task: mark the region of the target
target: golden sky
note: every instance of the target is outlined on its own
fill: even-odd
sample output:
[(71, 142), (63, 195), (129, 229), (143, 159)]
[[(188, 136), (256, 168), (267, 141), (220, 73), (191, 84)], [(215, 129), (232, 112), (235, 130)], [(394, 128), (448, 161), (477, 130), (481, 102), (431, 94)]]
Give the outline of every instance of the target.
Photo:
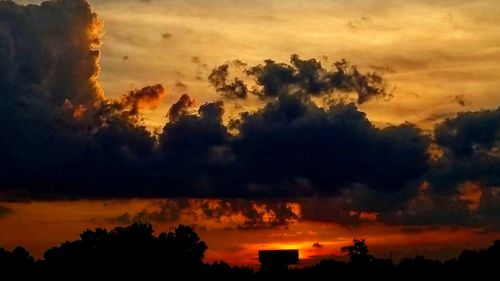
[[(206, 79), (210, 71), (216, 66), (235, 59), (254, 65), (268, 58), (278, 61), (287, 61), (294, 52), (304, 58), (318, 58), (328, 65), (344, 57), (365, 71), (378, 71), (388, 79), (389, 87), (394, 89), (394, 99), (381, 105), (377, 102), (367, 103), (361, 107), (373, 122), (382, 126), (410, 121), (429, 129), (436, 122), (459, 111), (495, 108), (500, 102), (498, 74), (500, 70), (500, 2), (491, 0), (398, 1), (394, 0), (373, 1), (369, 0), (342, 1), (338, 0), (287, 1), (267, 0), (246, 1), (216, 0), (167, 1), (159, 0), (144, 1), (134, 0), (113, 1), (89, 0), (105, 26), (102, 49), (100, 81), (108, 97), (119, 97), (132, 89), (155, 83), (164, 83), (169, 94), (162, 107), (148, 114), (147, 125), (161, 128), (167, 108), (186, 90), (174, 87), (178, 80), (187, 85), (189, 94), (195, 97), (198, 104), (219, 98)], [(32, 3), (41, 1), (18, 1)]]
[[(366, 104), (363, 108), (373, 121), (382, 125), (410, 121), (427, 127), (444, 116), (460, 111), (495, 107), (500, 102), (498, 74), (500, 70), (500, 3), (493, 1), (317, 1), (152, 1), (148, 4), (137, 1), (92, 1), (105, 24), (106, 32), (103, 39), (102, 70), (101, 80), (108, 95), (118, 95), (130, 89), (139, 87), (145, 83), (162, 82), (172, 90), (177, 79), (188, 85), (190, 92), (200, 102), (216, 99), (216, 95), (205, 80), (197, 81), (196, 76), (206, 77), (210, 69), (229, 60), (238, 59), (253, 65), (269, 58), (279, 61), (287, 61), (293, 52), (305, 58), (329, 59), (326, 63), (346, 58), (366, 71), (382, 71), (395, 91), (393, 100), (383, 105)], [(171, 99), (176, 101), (178, 93), (171, 90)], [(191, 62), (196, 56), (204, 67)], [(457, 97), (465, 102), (464, 109), (457, 101)], [(164, 33), (172, 34), (168, 39), (161, 38)], [(126, 55), (130, 58), (125, 63), (122, 58)], [(152, 117), (152, 122), (162, 115)]]

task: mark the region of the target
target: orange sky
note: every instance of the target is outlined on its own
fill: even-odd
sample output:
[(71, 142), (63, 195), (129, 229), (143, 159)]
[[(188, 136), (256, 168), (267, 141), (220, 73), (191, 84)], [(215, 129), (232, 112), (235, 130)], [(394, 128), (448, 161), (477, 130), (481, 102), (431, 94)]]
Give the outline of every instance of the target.
[[(498, 237), (492, 234), (478, 234), (472, 229), (435, 228), (416, 233), (403, 231), (401, 227), (384, 225), (376, 222), (362, 225), (349, 227), (333, 224), (299, 220), (290, 222), (287, 227), (282, 227), (254, 230), (245, 230), (237, 229), (237, 224), (242, 222), (236, 213), (233, 217), (224, 217), (219, 220), (202, 217), (199, 209), (189, 208), (184, 211), (178, 219), (162, 222), (153, 222), (156, 232), (168, 231), (180, 223), (193, 225), (201, 237), (208, 245), (206, 261), (224, 260), (232, 264), (256, 264), (257, 250), (262, 249), (277, 249), (296, 248), (300, 250), (301, 264), (307, 264), (325, 258), (335, 257), (341, 259), (340, 247), (349, 244), (352, 238), (365, 238), (371, 250), (379, 257), (388, 257), (392, 254), (395, 259), (418, 254), (436, 258), (448, 258), (458, 255), (463, 248), (478, 248), (485, 247)], [(131, 213), (154, 209), (159, 200), (90, 200), (68, 201), (42, 201), (26, 203), (2, 203), (2, 206), (12, 209), (12, 214), (0, 219), (0, 237), (1, 245), (9, 249), (22, 244), (37, 257), (41, 257), (44, 251), (52, 246), (58, 245), (64, 241), (77, 239), (79, 234), (86, 228), (104, 227), (109, 229), (117, 225), (115, 218), (126, 212)], [(312, 247), (317, 241), (321, 247)]]

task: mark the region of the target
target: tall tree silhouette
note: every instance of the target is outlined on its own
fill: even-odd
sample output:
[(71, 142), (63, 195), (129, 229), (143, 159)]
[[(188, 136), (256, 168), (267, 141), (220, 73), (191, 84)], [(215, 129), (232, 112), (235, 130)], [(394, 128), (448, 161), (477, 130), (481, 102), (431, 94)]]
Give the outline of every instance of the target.
[(353, 239), (353, 243), (352, 245), (341, 247), (341, 252), (345, 253), (346, 251), (349, 257), (350, 257), (351, 263), (360, 265), (362, 264), (366, 264), (370, 262), (374, 259), (373, 255), (370, 254), (367, 246), (364, 239)]

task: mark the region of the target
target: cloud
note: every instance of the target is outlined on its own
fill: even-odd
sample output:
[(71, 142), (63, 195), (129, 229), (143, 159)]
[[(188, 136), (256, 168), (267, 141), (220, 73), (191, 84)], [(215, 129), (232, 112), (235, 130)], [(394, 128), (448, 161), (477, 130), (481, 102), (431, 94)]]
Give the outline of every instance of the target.
[(291, 56), (290, 63), (278, 63), (272, 60), (266, 60), (263, 64), (247, 68), (246, 72), (250, 77), (254, 77), (261, 89), (253, 92), (262, 98), (276, 97), (283, 94), (288, 94), (318, 96), (334, 93), (347, 93), (352, 92), (357, 94), (357, 103), (362, 104), (374, 98), (390, 98), (391, 94), (385, 91), (385, 82), (376, 72), (363, 74), (356, 67), (345, 60), (341, 60), (334, 63), (333, 69), (328, 69), (323, 67), (320, 61), (314, 59), (302, 60), (295, 54)]
[(115, 223), (126, 225), (137, 222), (158, 223), (173, 222), (177, 222), (180, 218), (182, 211), (190, 207), (190, 203), (186, 200), (182, 199), (174, 200), (167, 199), (159, 201), (154, 205), (152, 209), (144, 209), (134, 214), (126, 212), (116, 217), (110, 218), (108, 220)]
[[(3, 114), (0, 119), (1, 139), (0, 155), (3, 160), (1, 165), (2, 175), (7, 185), (20, 186), (35, 181), (41, 185), (53, 179), (56, 170), (73, 162), (73, 158), (80, 157), (79, 144), (73, 138), (81, 132), (73, 117), (76, 111), (70, 113), (70, 119), (65, 116), (64, 105), (71, 104), (73, 108), (93, 110), (94, 105), (102, 101), (102, 92), (97, 81), (101, 25), (95, 14), (91, 12), (89, 5), (84, 1), (66, 1), (48, 2), (40, 6), (34, 5), (23, 7), (8, 1), (1, 1), (0, 6), (0, 15), (2, 19), (0, 35), (0, 110)], [(50, 170), (52, 175), (45, 174)]]
[(173, 104), (170, 108), (168, 112), (167, 117), (172, 121), (177, 119), (188, 112), (188, 109), (194, 105), (194, 99), (193, 99), (187, 94), (183, 94), (179, 99), (178, 101)]
[(287, 227), (289, 223), (294, 223), (300, 218), (300, 210), (296, 208), (294, 204), (284, 202), (262, 201), (235, 199), (230, 200), (212, 199), (167, 199), (159, 201), (152, 206), (144, 209), (134, 214), (125, 213), (109, 219), (110, 221), (121, 224), (129, 224), (133, 222), (174, 223), (184, 219), (195, 223), (201, 221), (205, 223), (212, 221), (219, 224), (223, 228), (227, 227), (223, 222), (231, 221), (230, 227), (243, 231), (274, 228)]
[(6, 217), (7, 216), (13, 213), (13, 212), (14, 211), (9, 208), (5, 206), (0, 205), (0, 218)]
[(179, 91), (180, 92), (184, 92), (188, 91), (189, 87), (184, 83), (183, 82), (178, 80), (178, 81), (175, 82), (175, 89)]
[[(365, 184), (380, 190), (391, 190), (403, 188), (406, 183), (426, 172), (428, 156), (426, 151), (430, 141), (414, 125), (406, 124), (379, 129), (373, 126), (363, 113), (353, 104), (334, 104), (327, 108), (320, 108), (308, 99), (303, 99), (294, 95), (279, 96), (276, 101), (268, 103), (264, 108), (254, 113), (243, 113), (237, 128), (239, 132), (234, 141), (233, 150), (239, 161), (240, 175), (248, 177), (248, 181), (266, 185), (287, 186), (292, 181), (307, 183), (320, 193), (335, 194), (340, 188), (356, 184)], [(293, 190), (281, 190), (286, 194), (293, 194)], [(287, 159), (281, 162), (276, 159)]]
[(206, 164), (210, 165), (215, 155), (212, 153), (217, 147), (221, 147), (229, 142), (230, 136), (222, 121), (224, 110), (223, 102), (214, 102), (201, 105), (198, 110), (198, 114), (182, 114), (173, 119), (165, 125), (163, 132), (160, 136), (159, 145), (163, 153), (165, 164), (171, 163), (176, 166), (171, 168), (178, 172), (171, 171), (175, 174), (175, 177), (179, 177), (184, 174), (189, 177), (196, 177), (197, 172), (203, 173), (196, 168), (211, 168), (207, 166), (203, 167)]
[(331, 197), (300, 199), (296, 201), (301, 209), (301, 220), (328, 223), (334, 223), (350, 229), (363, 225), (373, 223), (387, 225), (400, 226), (403, 231), (420, 232), (445, 227), (474, 229), (479, 232), (498, 232), (500, 223), (499, 216), (500, 192), (498, 187), (490, 187), (471, 182), (463, 182), (448, 192), (444, 193), (428, 182), (424, 182), (415, 192), (403, 192), (407, 194), (389, 194), (377, 193), (363, 189), (356, 191), (354, 196), (352, 191), (345, 191), (341, 196)]
[(228, 81), (229, 71), (229, 64), (223, 64), (212, 70), (212, 71), (208, 77), (208, 81), (213, 85), (218, 93), (227, 98), (242, 99), (247, 99), (249, 90), (243, 80), (236, 78), (232, 81)]
[(244, 204), (241, 211), (245, 219), (244, 223), (237, 226), (238, 229), (245, 230), (254, 230), (270, 228), (283, 227), (287, 226), (291, 222), (299, 219), (299, 215), (288, 203), (270, 203), (260, 206), (254, 203), (249, 204)]
[(436, 143), (448, 149), (457, 156), (465, 156), (470, 155), (481, 150), (488, 150), (499, 149), (500, 127), (500, 108), (493, 110), (488, 110), (473, 112), (469, 112), (459, 113), (457, 117), (447, 119), (436, 127), (435, 132)]
[[(224, 64), (214, 68), (207, 79), (223, 97), (231, 99), (245, 99), (251, 94), (258, 96), (262, 99), (273, 98), (283, 95), (325, 96), (334, 93), (355, 93), (357, 97), (357, 103), (361, 104), (375, 98), (389, 98), (393, 95), (387, 92), (385, 83), (382, 77), (375, 72), (363, 74), (355, 66), (344, 60), (334, 63), (333, 69), (324, 68), (319, 60), (313, 59), (304, 60), (294, 53), (291, 58), (289, 63), (279, 63), (272, 60), (265, 60), (263, 64), (249, 67), (246, 63), (236, 59), (231, 63), (236, 68), (242, 69), (247, 76), (254, 79), (258, 87), (250, 89), (242, 78), (237, 77), (230, 79), (229, 64)], [(331, 95), (328, 99), (334, 99)]]
[(312, 247), (315, 248), (319, 248), (317, 249), (324, 248), (324, 245), (319, 242), (314, 242), (316, 243), (313, 243)]
[(62, 104), (66, 99), (70, 99), (74, 104), (82, 104), (86, 107), (99, 100), (102, 92), (97, 82), (99, 67), (101, 24), (96, 14), (91, 12), (90, 7), (87, 2), (82, 0), (72, 1), (61, 1), (47, 2), (40, 6), (34, 5), (22, 7), (12, 2), (4, 1), (0, 4), (0, 13), (2, 17), (2, 30), (0, 34), (2, 66), (1, 67), (2, 93), (18, 93), (7, 97), (15, 99), (22, 98), (44, 99), (48, 103), (58, 106)]
[(160, 84), (152, 86), (146, 86), (139, 90), (134, 90), (123, 96), (120, 102), (123, 109), (129, 109), (128, 113), (135, 116), (139, 115), (139, 110), (143, 108), (149, 108), (154, 109), (158, 106), (162, 99), (166, 94), (164, 87)]
[[(103, 195), (108, 193), (98, 187), (108, 183), (125, 171), (133, 169), (138, 157), (150, 153), (154, 144), (152, 136), (140, 123), (140, 109), (147, 107), (154, 107), (164, 95), (163, 86), (157, 85), (133, 91), (119, 100), (105, 99), (98, 83), (101, 23), (86, 1), (59, 0), (36, 5), (22, 6), (6, 1), (0, 2), (0, 14), (2, 18), (0, 37), (0, 66), (2, 70), (0, 76), (0, 109), (2, 113), (0, 124), (2, 131), (0, 154), (2, 158), (1, 173), (5, 183), (1, 189), (28, 190), (27, 193), (61, 195), (91, 193), (101, 190)], [(97, 188), (89, 190), (89, 185)]]
[(409, 201), (406, 210), (402, 210), (399, 216), (384, 218), (397, 224), (468, 226), (483, 230), (493, 231), (492, 227), (500, 225), (498, 218), (499, 210), (497, 206), (500, 202), (500, 198), (497, 191), (500, 184), (500, 108), (492, 110), (485, 110), (460, 113), (454, 117), (450, 117), (435, 127), (434, 134), (435, 141), (440, 147), (442, 153), (424, 176), (425, 183), (413, 199)]
[(458, 188), (468, 182), (474, 183), (488, 189), (494, 188), (500, 185), (500, 108), (493, 110), (485, 110), (473, 112), (466, 112), (460, 113), (455, 117), (449, 118), (436, 126), (434, 132), (436, 142), (442, 150), (442, 155), (433, 165), (432, 169), (427, 173), (426, 178), (435, 187), (434, 192), (441, 194), (452, 194), (456, 193)]
[(465, 106), (466, 104), (465, 98), (464, 95), (457, 95), (454, 97), (454, 101), (458, 103), (461, 106)]
[[(0, 80), (0, 159), (1, 193), (16, 192), (29, 198), (130, 197), (157, 197), (228, 198), (224, 200), (167, 200), (135, 213), (120, 214), (113, 220), (124, 223), (135, 221), (172, 222), (191, 215), (191, 210), (199, 210), (202, 218), (215, 221), (238, 217), (238, 230), (284, 227), (297, 220), (332, 222), (351, 227), (367, 223), (382, 223), (420, 229), (437, 225), (466, 226), (493, 232), (500, 216), (499, 109), (460, 113), (438, 125), (431, 136), (410, 123), (384, 127), (376, 127), (359, 108), (368, 101), (389, 98), (384, 79), (375, 73), (361, 73), (357, 67), (342, 59), (328, 69), (315, 59), (302, 59), (294, 54), (286, 64), (269, 60), (254, 66), (236, 60), (218, 67), (210, 74), (209, 80), (224, 98), (239, 99), (260, 98), (262, 107), (241, 114), (228, 122), (223, 101), (205, 102), (196, 107), (184, 84), (176, 84), (181, 98), (170, 107), (162, 132), (156, 136), (144, 128), (142, 110), (158, 107), (167, 92), (160, 84), (133, 90), (119, 99), (105, 98), (98, 84), (101, 23), (85, 1), (60, 0), (39, 5), (21, 6), (11, 2), (0, 2)], [(431, 143), (443, 153), (438, 157), (430, 156)], [(344, 94), (354, 94), (356, 102), (345, 102)], [(204, 66), (197, 56), (191, 62)]]

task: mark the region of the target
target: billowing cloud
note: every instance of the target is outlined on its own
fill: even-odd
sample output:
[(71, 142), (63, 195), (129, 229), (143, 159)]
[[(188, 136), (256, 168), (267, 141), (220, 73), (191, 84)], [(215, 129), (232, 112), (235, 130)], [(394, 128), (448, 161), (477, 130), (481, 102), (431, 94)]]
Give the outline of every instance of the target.
[(232, 81), (228, 81), (229, 71), (229, 64), (223, 64), (212, 70), (212, 71), (208, 77), (208, 81), (215, 87), (216, 91), (226, 98), (245, 99), (248, 97), (249, 90), (243, 80), (235, 77)]
[(437, 191), (446, 192), (453, 192), (461, 184), (468, 182), (475, 182), (488, 188), (500, 186), (500, 108), (493, 110), (485, 110), (481, 111), (460, 113), (455, 117), (446, 119), (443, 123), (437, 125), (434, 133), (436, 142), (443, 150), (443, 154), (429, 173), (429, 180), (437, 187)]
[(139, 115), (139, 110), (143, 108), (149, 108), (154, 109), (158, 106), (162, 99), (166, 94), (164, 87), (160, 84), (152, 86), (147, 86), (139, 90), (135, 90), (131, 91), (128, 95), (124, 95), (121, 100), (120, 103), (124, 110), (128, 110), (128, 114), (135, 116)]
[(308, 99), (304, 99), (293, 95), (279, 97), (277, 101), (268, 103), (264, 108), (254, 113), (244, 113), (237, 127), (239, 132), (234, 144), (234, 151), (243, 166), (240, 173), (260, 184), (274, 184), (278, 186), (284, 186), (292, 181), (301, 182), (305, 186), (311, 186), (320, 191), (327, 193), (335, 193), (338, 188), (356, 184), (366, 184), (382, 190), (390, 190), (404, 187), (405, 183), (421, 175), (427, 168), (427, 152), (428, 140), (415, 126), (407, 124), (379, 129), (373, 126), (362, 111), (361, 113), (354, 104), (334, 104), (327, 108), (320, 108)]
[(263, 64), (250, 67), (239, 60), (234, 60), (233, 65), (237, 68), (241, 68), (249, 77), (254, 79), (257, 85), (250, 90), (243, 80), (237, 77), (230, 79), (229, 64), (224, 64), (214, 68), (209, 76), (209, 81), (223, 97), (233, 99), (246, 99), (250, 93), (264, 99), (284, 95), (319, 96), (335, 93), (355, 93), (357, 96), (356, 103), (361, 104), (375, 98), (390, 98), (392, 94), (386, 91), (386, 86), (382, 77), (375, 72), (362, 74), (357, 67), (344, 60), (335, 62), (332, 69), (324, 68), (321, 62), (315, 59), (302, 60), (295, 54), (291, 56), (290, 63), (279, 63), (272, 60), (266, 60)]
[[(187, 112), (193, 101), (185, 94), (171, 108), (163, 132), (156, 138), (141, 124), (141, 109), (155, 107), (165, 95), (165, 89), (160, 84), (131, 91), (119, 100), (105, 99), (97, 83), (100, 36), (100, 23), (85, 1), (60, 0), (36, 6), (19, 6), (10, 2), (2, 2), (1, 9), (7, 20), (2, 22), (1, 53), (7, 72), (2, 72), (2, 93), (8, 93), (1, 102), (2, 112), (2, 171), (8, 184), (3, 187), (40, 195), (113, 196), (156, 196), (160, 195), (254, 197), (336, 194), (340, 188), (361, 184), (383, 191), (399, 189), (426, 171), (428, 138), (410, 124), (377, 129), (355, 105), (332, 101), (329, 107), (320, 107), (312, 101), (311, 97), (331, 91), (356, 92), (358, 103), (386, 95), (381, 78), (375, 74), (363, 74), (345, 61), (337, 62), (333, 70), (326, 70), (316, 59), (304, 60), (293, 54), (290, 64), (267, 60), (264, 65), (250, 67), (240, 62), (231, 64), (255, 78), (259, 87), (255, 92), (260, 97), (277, 97), (268, 100), (263, 108), (253, 113), (244, 112), (239, 119), (230, 122), (231, 131), (224, 121), (224, 105), (221, 101), (202, 104), (196, 112)], [(228, 81), (228, 65), (222, 65), (208, 79), (228, 94), (243, 97), (243, 93), (231, 86), (241, 80)], [(53, 44), (71, 41), (62, 48)]]
[(179, 100), (172, 105), (169, 110), (167, 116), (172, 121), (177, 119), (181, 116), (187, 113), (188, 109), (194, 105), (194, 99), (193, 99), (187, 94), (183, 94), (179, 99)]
[(461, 113), (456, 117), (446, 119), (443, 123), (438, 125), (435, 130), (436, 142), (440, 145), (445, 147), (458, 156), (465, 156), (470, 155), (476, 152), (485, 151), (498, 152), (500, 145), (499, 141), (500, 137), (500, 107), (495, 110), (489, 110), (474, 112), (469, 112)]
[(325, 68), (320, 61), (313, 59), (304, 60), (295, 54), (291, 56), (290, 63), (278, 63), (272, 60), (266, 60), (263, 65), (259, 65), (248, 68), (246, 72), (250, 77), (255, 77), (257, 84), (261, 87), (261, 91), (258, 90), (254, 93), (262, 98), (271, 97), (277, 97), (283, 94), (305, 95), (316, 96), (334, 93), (355, 93), (357, 96), (357, 103), (362, 104), (373, 98), (388, 98), (392, 95), (385, 90), (385, 83), (381, 76), (375, 73), (361, 73), (356, 66), (351, 64), (345, 60), (335, 62), (332, 69)]
[(125, 213), (110, 219), (111, 221), (122, 224), (129, 224), (132, 222), (149, 222), (162, 223), (166, 222), (177, 223), (182, 220), (187, 220), (192, 222), (215, 223), (219, 224), (227, 228), (235, 228), (242, 231), (286, 227), (291, 223), (297, 222), (300, 217), (300, 209), (297, 204), (291, 203), (260, 200), (261, 201), (237, 199), (228, 200), (214, 199), (168, 199), (159, 201), (151, 206), (150, 208), (144, 209), (134, 214)]
[(49, 193), (55, 195), (67, 193), (85, 193), (88, 185), (102, 186), (106, 178), (118, 176), (125, 168), (132, 169), (132, 159), (150, 152), (154, 143), (150, 133), (140, 123), (140, 109), (155, 105), (165, 93), (163, 87), (158, 85), (133, 91), (118, 101), (105, 99), (97, 81), (99, 70), (99, 50), (102, 25), (86, 1), (59, 0), (36, 5), (22, 6), (6, 1), (0, 2), (0, 13), (2, 20), (0, 27), (0, 58), (2, 70), (0, 76), (0, 107), (2, 114), (0, 125), (2, 131), (0, 154), (2, 158), (1, 171), (5, 184), (1, 189), (24, 190), (34, 193)]
[[(74, 108), (91, 110), (95, 104), (102, 100), (101, 90), (97, 82), (101, 25), (96, 16), (85, 1), (60, 1), (22, 7), (12, 2), (2, 1), (0, 5), (0, 69), (0, 109), (3, 115), (0, 119), (1, 137), (0, 155), (3, 160), (1, 165), (2, 175), (7, 185), (22, 185), (33, 180), (43, 185), (55, 176), (46, 174), (47, 170), (52, 173), (61, 167), (72, 162), (71, 158), (80, 157), (76, 143), (71, 139), (80, 132), (73, 120), (78, 111), (71, 111), (71, 120), (65, 116), (64, 111), (69, 104)], [(68, 133), (64, 128), (71, 127), (75, 135)]]
[(33, 5), (22, 7), (10, 1), (3, 1), (0, 5), (0, 15), (2, 19), (2, 28), (0, 32), (1, 60), (1, 92), (13, 99), (28, 98), (43, 100), (53, 105), (59, 106), (68, 98), (75, 104), (81, 104), (88, 106), (100, 99), (101, 91), (97, 82), (99, 67), (101, 24), (95, 13), (91, 12), (90, 7), (86, 1), (62, 1), (46, 2), (41, 6)]

